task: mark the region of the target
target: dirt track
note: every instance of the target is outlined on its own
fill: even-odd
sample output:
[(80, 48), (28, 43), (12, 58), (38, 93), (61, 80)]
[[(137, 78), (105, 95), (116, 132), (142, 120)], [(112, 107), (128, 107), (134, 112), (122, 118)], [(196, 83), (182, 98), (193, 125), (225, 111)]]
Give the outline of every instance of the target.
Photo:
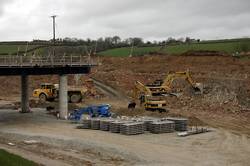
[[(107, 132), (88, 130), (83, 130), (75, 129), (75, 124), (69, 124), (69, 122), (56, 120), (54, 117), (46, 115), (43, 110), (36, 109), (32, 114), (20, 114), (12, 110), (0, 111), (0, 120), (1, 128), (0, 135), (2, 147), (9, 149), (13, 152), (24, 155), (24, 157), (28, 157), (44, 164), (50, 163), (62, 165), (90, 165), (95, 164), (100, 165), (104, 165), (108, 163), (111, 165), (164, 165), (167, 163), (174, 166), (185, 165), (246, 165), (250, 162), (249, 158), (250, 152), (250, 140), (243, 136), (235, 135), (222, 129), (214, 129), (214, 131), (204, 134), (183, 138), (178, 138), (174, 133), (170, 134), (154, 135), (150, 133), (136, 136), (125, 136), (118, 134), (114, 134)], [(33, 139), (41, 142), (36, 145), (26, 145), (21, 142), (26, 139)], [(11, 141), (18, 145), (14, 147), (6, 147), (6, 143)], [(25, 155), (26, 151), (32, 152), (31, 157)], [(50, 159), (46, 163), (46, 158)], [(39, 155), (40, 160), (36, 159)]]

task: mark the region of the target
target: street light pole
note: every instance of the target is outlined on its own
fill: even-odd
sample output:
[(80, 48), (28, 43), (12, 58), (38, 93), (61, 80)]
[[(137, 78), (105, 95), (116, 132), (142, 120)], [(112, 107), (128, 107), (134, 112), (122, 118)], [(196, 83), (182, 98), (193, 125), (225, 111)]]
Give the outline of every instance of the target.
[(56, 39), (55, 32), (56, 34), (55, 22), (55, 18), (58, 16), (55, 15), (50, 16), (52, 17), (53, 21), (53, 56), (55, 56), (55, 45)]

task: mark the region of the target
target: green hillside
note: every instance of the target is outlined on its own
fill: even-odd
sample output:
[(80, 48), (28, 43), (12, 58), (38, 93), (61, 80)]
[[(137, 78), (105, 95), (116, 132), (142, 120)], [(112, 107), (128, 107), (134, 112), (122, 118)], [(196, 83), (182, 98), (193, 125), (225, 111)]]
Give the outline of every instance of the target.
[[(250, 39), (237, 39), (239, 40), (233, 39), (235, 40), (218, 40), (213, 42), (211, 41), (205, 41), (200, 43), (182, 44), (170, 45), (161, 49), (159, 46), (155, 47), (135, 47), (133, 55), (135, 56), (147, 54), (151, 52), (165, 53), (168, 54), (181, 54), (188, 51), (196, 51), (200, 50), (209, 51), (216, 51), (223, 52), (231, 54), (236, 52), (249, 51), (250, 51)], [(117, 48), (104, 51), (103, 51), (97, 54), (107, 56), (129, 56), (130, 54), (131, 48), (127, 47), (125, 48)]]
[[(17, 45), (5, 44), (1, 44), (0, 47), (0, 54), (10, 54), (17, 53), (19, 49), (20, 52), (24, 52), (25, 51), (27, 46), (25, 45)], [(40, 45), (30, 45), (32, 46), (28, 46), (28, 50), (38, 47)]]
[[(247, 39), (235, 39), (215, 40), (203, 41), (199, 43), (194, 43), (186, 44), (188, 43), (174, 44), (168, 45), (162, 48), (160, 46), (150, 47), (134, 47), (133, 52), (133, 56), (138, 56), (157, 52), (167, 54), (180, 54), (184, 53), (188, 51), (216, 51), (223, 52), (231, 54), (237, 52), (242, 52), (250, 51), (250, 39), (246, 38)], [(21, 52), (25, 52), (26, 48), (25, 42), (20, 43), (14, 42), (0, 42), (0, 55), (7, 54), (16, 54), (18, 50)], [(98, 52), (98, 55), (107, 56), (114, 56), (125, 57), (130, 55), (131, 51), (131, 47), (124, 47), (120, 48), (109, 49), (104, 51)], [(75, 46), (74, 45), (70, 46), (62, 46), (58, 49), (59, 52), (72, 53), (82, 53), (86, 52), (85, 47)], [(44, 46), (32, 43), (34, 44), (28, 46), (28, 52), (31, 53), (35, 51), (38, 54), (43, 54), (48, 46), (44, 45)]]
[(186, 44), (171, 46), (168, 47), (163, 49), (162, 51), (163, 53), (176, 54), (180, 54), (189, 51), (193, 50), (194, 51), (200, 50), (213, 51), (218, 51), (227, 53), (231, 54), (232, 53), (246, 51), (250, 50), (250, 40), (248, 41), (232, 42), (214, 43), (200, 43), (190, 44)]
[[(103, 51), (97, 54), (105, 56), (107, 55), (110, 56), (119, 56), (124, 57), (129, 56), (131, 52), (131, 48), (130, 47), (127, 47), (123, 48), (117, 48), (104, 51)], [(135, 55), (135, 56), (147, 54), (151, 52), (158, 52), (160, 48), (161, 47), (135, 47), (133, 51), (133, 55)]]

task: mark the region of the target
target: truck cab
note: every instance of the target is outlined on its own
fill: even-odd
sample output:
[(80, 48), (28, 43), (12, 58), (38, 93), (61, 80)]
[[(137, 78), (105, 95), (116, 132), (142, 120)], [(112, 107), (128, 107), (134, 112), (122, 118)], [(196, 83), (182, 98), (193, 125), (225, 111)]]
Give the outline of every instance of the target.
[(57, 99), (58, 93), (54, 85), (55, 84), (48, 83), (44, 83), (40, 85), (40, 88), (34, 90), (33, 93), (33, 97), (39, 97), (39, 100), (42, 102), (49, 101), (53, 101), (56, 97)]

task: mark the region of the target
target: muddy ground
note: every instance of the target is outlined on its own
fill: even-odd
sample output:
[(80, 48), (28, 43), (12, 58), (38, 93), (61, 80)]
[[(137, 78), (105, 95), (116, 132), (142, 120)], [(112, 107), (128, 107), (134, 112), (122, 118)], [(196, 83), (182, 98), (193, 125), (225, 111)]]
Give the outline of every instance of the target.
[[(177, 138), (176, 133), (159, 135), (147, 134), (129, 137), (120, 135), (97, 131), (75, 129), (75, 125), (65, 121), (60, 121), (51, 115), (47, 115), (43, 109), (34, 109), (33, 114), (20, 114), (16, 112), (17, 104), (12, 105), (19, 100), (20, 78), (16, 77), (0, 77), (1, 84), (0, 89), (1, 107), (5, 109), (0, 112), (0, 139), (0, 146), (14, 153), (20, 154), (25, 157), (46, 165), (164, 165), (168, 163), (172, 165), (248, 165), (250, 152), (250, 86), (250, 61), (246, 59), (240, 59), (224, 56), (174, 56), (152, 56), (125, 58), (101, 58), (101, 65), (93, 69), (90, 75), (82, 77), (80, 84), (91, 77), (103, 84), (96, 87), (96, 92), (86, 97), (81, 104), (73, 105), (70, 109), (96, 103), (111, 103), (112, 111), (119, 115), (133, 116), (144, 115), (160, 117), (170, 116), (189, 117), (189, 126), (198, 125), (213, 127), (213, 132), (184, 138)], [(133, 111), (128, 111), (127, 106), (134, 82), (138, 80), (146, 84), (156, 79), (162, 79), (169, 72), (187, 70), (191, 71), (194, 81), (205, 84), (205, 94), (197, 96), (193, 94), (189, 84), (182, 80), (175, 81), (172, 89), (182, 89), (183, 96), (178, 97), (166, 97), (169, 113), (147, 112), (138, 107)], [(32, 90), (42, 82), (49, 82), (58, 83), (58, 76), (30, 77), (31, 84), (30, 89)], [(38, 145), (27, 146), (21, 142), (25, 139), (33, 139), (41, 141)], [(75, 79), (70, 75), (68, 84), (75, 85)], [(17, 144), (13, 148), (5, 144), (10, 141)], [(45, 107), (33, 102), (32, 107)]]

